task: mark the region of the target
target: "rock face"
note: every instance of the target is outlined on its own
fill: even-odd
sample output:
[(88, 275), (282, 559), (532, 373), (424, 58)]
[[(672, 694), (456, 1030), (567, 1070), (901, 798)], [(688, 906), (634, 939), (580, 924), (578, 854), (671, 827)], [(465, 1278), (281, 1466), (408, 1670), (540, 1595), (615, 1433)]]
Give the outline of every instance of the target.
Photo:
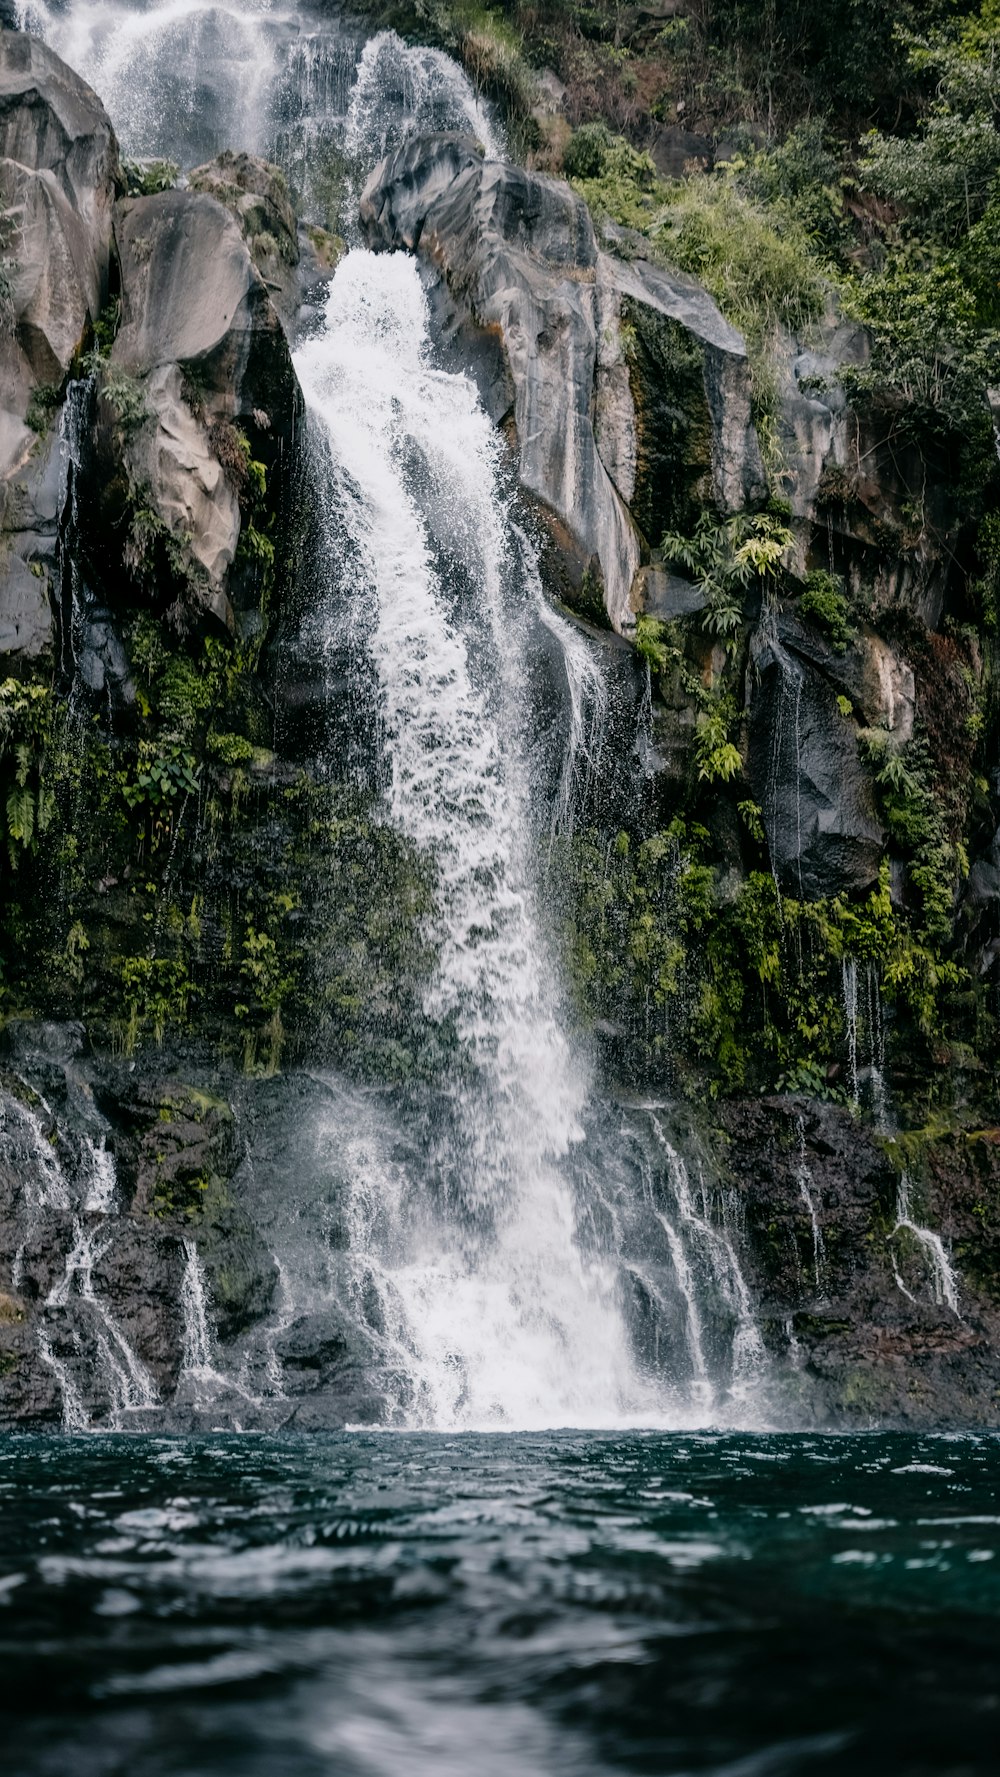
[[(452, 135), (420, 138), (405, 144), (374, 171), (361, 200), (361, 216), (373, 244), (416, 251), (444, 280), (454, 316), (499, 335), (513, 391), (512, 414), (522, 484), (542, 501), (576, 589), (576, 602), (592, 605), (597, 586), (613, 628), (631, 629), (636, 607), (636, 574), (647, 548), (698, 492), (729, 510), (764, 492), (759, 452), (750, 420), (748, 370), (743, 342), (694, 282), (636, 260), (628, 264), (599, 249), (587, 208), (566, 184), (509, 165), (484, 161), (472, 138)], [(497, 420), (505, 417), (501, 384), (487, 391)], [(623, 348), (623, 328), (640, 342), (633, 362)]]
[(285, 179), (278, 168), (255, 156), (228, 151), (188, 175), (191, 189), (214, 197), (231, 211), (238, 223), (253, 260), (285, 325), (294, 323), (300, 297), (299, 266), (301, 257), (297, 221)]
[[(900, 1217), (900, 1174), (872, 1135), (845, 1109), (784, 1098), (728, 1106), (722, 1117), (728, 1135), (727, 1164), (745, 1206), (750, 1280), (771, 1348), (793, 1364), (790, 1406), (795, 1415), (824, 1425), (995, 1425), (997, 1410), (996, 1352), (1000, 1320), (990, 1281), (995, 1275), (997, 1237), (982, 1207), (995, 1202), (998, 1182), (997, 1130), (986, 1130), (935, 1145), (909, 1190), (909, 1215)], [(956, 1279), (956, 1306), (950, 1305), (932, 1249), (915, 1229), (938, 1238)]]
[(885, 836), (875, 813), (871, 777), (859, 757), (856, 726), (839, 704), (843, 684), (864, 681), (863, 662), (853, 660), (846, 673), (837, 673), (837, 659), (795, 617), (786, 613), (762, 622), (752, 641), (748, 680), (749, 734), (749, 774), (755, 797), (763, 813), (771, 860), (783, 889), (799, 898), (865, 890), (877, 878)]
[(0, 655), (13, 664), (43, 660), (52, 655), (56, 537), (61, 489), (58, 443), (52, 417), (64, 380), (107, 301), (112, 249), (112, 207), (121, 182), (118, 151), (109, 119), (93, 92), (45, 46), (24, 34), (0, 29), (0, 195), (13, 252), (9, 324), (0, 328), (0, 529), (6, 558), (0, 572)]
[(217, 200), (200, 192), (170, 191), (121, 203), (115, 214), (115, 236), (121, 264), (122, 324), (112, 351), (109, 370), (133, 379), (147, 415), (128, 428), (123, 443), (124, 464), (133, 491), (148, 497), (153, 513), (191, 559), (191, 600), (231, 629), (233, 621), (229, 582), (242, 526), (238, 490), (220, 458), (220, 437), (213, 427), (238, 422), (258, 454), (273, 463), (281, 447), (290, 447), (300, 403), (285, 335), (235, 219)]
[(854, 594), (874, 589), (881, 605), (904, 605), (933, 629), (940, 623), (951, 563), (951, 516), (941, 486), (947, 477), (931, 474), (916, 448), (890, 436), (863, 409), (849, 403), (843, 384), (843, 372), (865, 366), (870, 351), (864, 330), (832, 313), (818, 327), (808, 343), (787, 334), (774, 340), (779, 400), (778, 439), (783, 466), (781, 480), (797, 532), (799, 569), (806, 569), (810, 540), (818, 529)]
[(175, 1399), (197, 1403), (197, 1384), (185, 1385), (184, 1366), (191, 1363), (194, 1328), (184, 1286), (191, 1250), (197, 1245), (214, 1334), (230, 1340), (269, 1312), (276, 1279), (274, 1264), (230, 1187), (243, 1151), (230, 1101), (182, 1080), (175, 1069), (167, 1079), (143, 1068), (138, 1073), (84, 1055), (82, 1026), (17, 1023), (5, 1032), (6, 1070), (0, 1078), (0, 1250), (11, 1259), (10, 1285), (0, 1295), (0, 1425), (56, 1425), (79, 1402), (92, 1423), (149, 1427)]

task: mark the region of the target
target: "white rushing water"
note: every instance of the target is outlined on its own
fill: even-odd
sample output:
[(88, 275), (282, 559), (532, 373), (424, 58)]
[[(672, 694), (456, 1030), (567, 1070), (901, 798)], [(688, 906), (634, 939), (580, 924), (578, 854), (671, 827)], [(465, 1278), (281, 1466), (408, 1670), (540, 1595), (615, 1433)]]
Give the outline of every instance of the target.
[(844, 1007), (852, 1101), (855, 1106), (859, 1106), (858, 1045), (858, 986), (857, 963), (853, 958), (844, 958), (842, 962), (842, 995)]
[[(663, 1152), (678, 1219), (677, 1229), (671, 1232), (669, 1222), (661, 1212), (658, 1217), (667, 1235), (677, 1272), (677, 1282), (685, 1301), (690, 1333), (692, 1362), (698, 1382), (706, 1366), (702, 1347), (697, 1288), (691, 1260), (698, 1253), (731, 1319), (729, 1390), (731, 1401), (745, 1401), (762, 1377), (766, 1359), (765, 1348), (753, 1312), (752, 1301), (732, 1239), (725, 1228), (713, 1221), (703, 1187), (701, 1212), (697, 1209), (686, 1162), (666, 1137), (660, 1118), (651, 1110), (650, 1120), (656, 1142)], [(714, 1404), (714, 1390), (706, 1398), (706, 1405)]]
[(46, 1302), (46, 1308), (66, 1308), (75, 1292), (88, 1307), (97, 1323), (94, 1333), (98, 1374), (108, 1398), (113, 1424), (120, 1425), (124, 1414), (149, 1411), (158, 1405), (159, 1397), (154, 1381), (107, 1304), (96, 1292), (93, 1273), (95, 1267), (110, 1249), (113, 1235), (99, 1227), (86, 1227), (80, 1218), (74, 1218), (73, 1243), (66, 1257), (63, 1275), (52, 1288)]
[(32, 1210), (69, 1209), (70, 1191), (54, 1144), (49, 1139), (38, 1111), (32, 1106), (7, 1091), (0, 1094), (0, 1161), (17, 1177), (23, 1180), (27, 1199)]
[(196, 1243), (186, 1238), (183, 1243), (185, 1255), (185, 1266), (181, 1288), (181, 1304), (183, 1319), (182, 1378), (191, 1380), (198, 1389), (205, 1385), (215, 1387), (222, 1381), (212, 1361), (212, 1340), (208, 1320), (207, 1292), (203, 1269)]
[[(391, 822), (436, 861), (438, 891), (433, 933), (440, 958), (424, 1009), (435, 1019), (453, 1018), (472, 1073), (453, 1082), (445, 1204), (425, 1226), (394, 1227), (388, 1275), (414, 1350), (418, 1417), (438, 1425), (609, 1423), (650, 1410), (654, 1403), (637, 1376), (616, 1294), (615, 1268), (577, 1244), (575, 1199), (563, 1164), (579, 1136), (589, 1079), (560, 1026), (559, 995), (531, 886), (532, 839), (523, 736), (519, 732), (523, 687), (522, 641), (531, 593), (511, 551), (500, 485), (497, 438), (469, 380), (432, 367), (426, 301), (415, 263), (406, 256), (353, 251), (342, 263), (332, 284), (322, 330), (296, 353), (296, 367), (328, 461), (330, 559), (341, 553), (345, 532), (362, 565), (370, 651), (377, 669)], [(452, 577), (442, 574), (429, 513), (459, 564), (467, 604), (456, 609)]]
[[(958, 1280), (941, 1236), (935, 1232), (919, 1225), (913, 1219), (911, 1204), (911, 1187), (909, 1178), (905, 1171), (900, 1174), (897, 1194), (895, 1234), (904, 1229), (911, 1234), (925, 1255), (928, 1263), (936, 1303), (946, 1306), (960, 1319), (958, 1287)], [(914, 1299), (913, 1293), (904, 1284), (894, 1260), (894, 1272), (897, 1285), (910, 1300)]]
[(297, 191), (322, 201), (323, 185), (342, 174), (342, 152), (368, 168), (406, 136), (434, 130), (462, 130), (476, 137), (490, 158), (502, 154), (502, 137), (486, 106), (454, 62), (440, 50), (405, 44), (392, 30), (363, 41), (363, 27), (313, 4), (285, 5), (278, 0), (153, 0), (144, 5), (128, 0), (19, 0), (19, 23), (42, 38), (92, 85), (107, 106), (125, 155), (140, 159), (168, 156), (188, 169), (225, 148), (262, 154), (279, 162)]

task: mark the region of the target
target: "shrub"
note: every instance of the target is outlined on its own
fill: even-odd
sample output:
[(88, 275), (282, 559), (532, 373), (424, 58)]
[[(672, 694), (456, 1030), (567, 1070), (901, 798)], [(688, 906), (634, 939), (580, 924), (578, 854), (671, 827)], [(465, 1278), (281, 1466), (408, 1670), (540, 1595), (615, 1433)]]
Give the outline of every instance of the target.
[(799, 600), (800, 613), (814, 622), (826, 634), (836, 654), (844, 653), (852, 635), (843, 583), (840, 577), (823, 570), (813, 570), (807, 576), (805, 586)]

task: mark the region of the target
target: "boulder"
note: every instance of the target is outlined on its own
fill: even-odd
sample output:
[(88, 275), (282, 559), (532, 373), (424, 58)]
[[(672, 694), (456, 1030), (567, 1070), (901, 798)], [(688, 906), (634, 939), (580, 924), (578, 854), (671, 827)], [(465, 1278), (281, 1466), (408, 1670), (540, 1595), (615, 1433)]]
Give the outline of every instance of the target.
[(709, 503), (727, 514), (757, 504), (767, 496), (767, 482), (752, 416), (750, 368), (743, 336), (723, 316), (702, 285), (678, 270), (654, 264), (642, 256), (646, 243), (637, 234), (606, 224), (605, 238), (617, 256), (607, 262), (606, 274), (615, 291), (618, 316), (628, 338), (628, 377), (634, 408), (636, 470), (633, 491), (627, 495), (633, 517), (655, 548), (665, 529), (688, 529), (700, 508)]
[(134, 501), (147, 504), (172, 536), (190, 567), (180, 597), (192, 622), (207, 614), (228, 629), (233, 625), (231, 576), (242, 526), (238, 492), (220, 456), (220, 427), (238, 422), (269, 469), (290, 451), (301, 403), (285, 333), (234, 214), (205, 192), (173, 190), (121, 203), (115, 213), (115, 236), (121, 263), (122, 323), (111, 354), (110, 375), (132, 379), (146, 415), (111, 438), (111, 451), (122, 456)]
[(49, 593), (60, 500), (60, 460), (53, 411), (66, 378), (108, 298), (112, 237), (112, 208), (121, 180), (117, 143), (107, 114), (94, 92), (42, 43), (24, 33), (0, 29), (0, 199), (16, 249), (10, 282), (9, 325), (0, 328), (0, 606), (0, 671), (34, 669), (53, 652), (53, 616)]
[(870, 777), (859, 755), (856, 724), (841, 711), (834, 682), (812, 660), (813, 640), (796, 619), (767, 612), (751, 640), (748, 680), (749, 733), (749, 772), (754, 796), (762, 810), (773, 869), (782, 889), (795, 897), (814, 898), (866, 890), (877, 879), (885, 836), (877, 816)]
[(634, 580), (646, 547), (700, 495), (730, 511), (763, 493), (764, 480), (750, 416), (748, 369), (743, 341), (694, 282), (637, 259), (626, 261), (600, 249), (586, 205), (565, 183), (509, 165), (485, 161), (471, 136), (439, 135), (411, 140), (379, 165), (362, 194), (361, 217), (374, 246), (415, 250), (443, 281), (454, 315), (452, 331), (468, 321), (501, 341), (513, 394), (509, 415), (496, 409), (503, 380), (491, 375), (485, 392), (495, 419), (512, 419), (522, 484), (541, 502), (577, 598), (597, 581), (609, 620), (619, 632), (633, 628), (638, 594)]
[(297, 220), (284, 175), (277, 166), (250, 154), (224, 151), (213, 161), (192, 171), (187, 181), (192, 190), (208, 194), (226, 206), (236, 218), (252, 258), (283, 320), (289, 325), (294, 319), (299, 299), (298, 271), (300, 256)]
[(513, 389), (512, 412), (521, 481), (546, 512), (570, 581), (578, 588), (587, 576), (603, 583), (603, 603), (615, 628), (629, 626), (632, 579), (641, 557), (641, 544), (624, 502), (611, 481), (596, 447), (592, 414), (598, 335), (598, 252), (590, 217), (581, 201), (564, 183), (505, 164), (485, 162), (471, 137), (444, 135), (411, 140), (375, 170), (362, 196), (361, 215), (373, 245), (417, 250), (441, 275), (458, 310), (501, 339)]
[[(940, 1296), (927, 1252), (897, 1225), (898, 1181), (878, 1138), (846, 1107), (794, 1097), (731, 1101), (721, 1109), (728, 1180), (741, 1205), (746, 1231), (745, 1266), (760, 1325), (774, 1357), (784, 1365), (784, 1410), (797, 1426), (938, 1428), (956, 1424), (993, 1427), (996, 1423), (995, 1354), (1000, 1327), (995, 1288), (1000, 1238), (981, 1206), (994, 1200), (1000, 1173), (1000, 1146), (995, 1129), (945, 1134), (928, 1146), (913, 1184), (914, 1219), (944, 1239), (959, 1280), (959, 1315)], [(824, 1241), (818, 1261), (803, 1181)]]
[(864, 727), (884, 729), (901, 745), (912, 738), (916, 705), (916, 693), (913, 669), (884, 638), (867, 628), (861, 629), (841, 652), (836, 651), (818, 628), (800, 618), (794, 608), (779, 608), (774, 618), (777, 637), (788, 652), (823, 675), (837, 695), (849, 699), (853, 713)]

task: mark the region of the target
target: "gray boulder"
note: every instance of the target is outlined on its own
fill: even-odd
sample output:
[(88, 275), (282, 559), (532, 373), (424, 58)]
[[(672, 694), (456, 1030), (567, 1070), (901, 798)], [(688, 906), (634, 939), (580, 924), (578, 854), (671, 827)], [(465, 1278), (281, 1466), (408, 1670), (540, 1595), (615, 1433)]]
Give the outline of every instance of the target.
[(767, 482), (752, 416), (750, 371), (745, 342), (701, 285), (681, 271), (652, 263), (642, 255), (648, 243), (628, 231), (606, 224), (604, 235), (617, 257), (606, 262), (606, 273), (617, 295), (618, 319), (628, 341), (627, 366), (633, 404), (636, 447), (635, 485), (627, 497), (634, 519), (655, 547), (666, 528), (685, 529), (706, 502), (727, 513), (758, 504), (767, 494)]
[[(633, 257), (630, 263), (599, 248), (587, 207), (566, 183), (513, 166), (485, 161), (471, 137), (439, 134), (411, 140), (379, 165), (362, 194), (361, 216), (373, 245), (417, 251), (444, 283), (453, 314), (442, 330), (458, 334), (470, 322), (501, 342), (509, 380), (491, 371), (482, 390), (495, 419), (512, 418), (522, 484), (541, 501), (579, 605), (597, 583), (613, 628), (630, 630), (643, 595), (635, 577), (649, 541), (686, 516), (700, 497), (731, 511), (764, 493), (764, 477), (750, 416), (748, 371), (744, 343), (694, 282)], [(622, 252), (632, 244), (619, 235), (612, 244)]]
[(362, 195), (361, 215), (372, 243), (417, 251), (443, 276), (453, 302), (482, 328), (500, 334), (514, 392), (513, 407), (521, 483), (544, 504), (571, 580), (602, 580), (604, 605), (616, 629), (629, 625), (632, 581), (641, 557), (641, 541), (600, 457), (594, 437), (593, 406), (599, 318), (598, 251), (588, 211), (566, 184), (513, 166), (484, 161), (471, 136), (441, 135), (411, 140), (377, 167)]
[(869, 411), (864, 403), (851, 405), (843, 385), (843, 371), (864, 367), (871, 349), (864, 329), (841, 318), (835, 303), (806, 339), (779, 333), (773, 341), (779, 398), (778, 441), (782, 463), (782, 490), (790, 504), (798, 542), (797, 571), (804, 572), (818, 530), (856, 597), (877, 589), (880, 604), (909, 607), (930, 629), (941, 620), (954, 551), (953, 522), (944, 489), (948, 477), (934, 473), (914, 443), (898, 437), (890, 415)]
[(120, 427), (111, 445), (122, 455), (135, 503), (147, 504), (175, 541), (174, 559), (187, 562), (182, 601), (192, 622), (207, 614), (229, 629), (233, 624), (231, 577), (242, 525), (238, 490), (222, 459), (226, 426), (237, 422), (253, 439), (255, 451), (273, 461), (293, 439), (301, 401), (285, 334), (237, 220), (218, 200), (204, 193), (175, 190), (120, 203), (114, 218), (122, 281), (122, 324), (112, 351), (109, 376), (130, 378), (146, 412), (136, 423)]
[(0, 29), (0, 203), (8, 215), (14, 251), (6, 325), (0, 326), (0, 654), (6, 667), (33, 666), (53, 652), (53, 621), (49, 593), (60, 497), (60, 463), (53, 408), (67, 375), (107, 300), (112, 236), (112, 208), (121, 179), (117, 144), (105, 110), (92, 90), (42, 43), (22, 33)]
[(252, 258), (283, 321), (289, 326), (294, 320), (299, 300), (299, 275), (300, 249), (297, 220), (286, 181), (279, 168), (258, 157), (225, 150), (213, 161), (192, 171), (187, 179), (191, 189), (212, 196), (229, 209), (237, 221)]

